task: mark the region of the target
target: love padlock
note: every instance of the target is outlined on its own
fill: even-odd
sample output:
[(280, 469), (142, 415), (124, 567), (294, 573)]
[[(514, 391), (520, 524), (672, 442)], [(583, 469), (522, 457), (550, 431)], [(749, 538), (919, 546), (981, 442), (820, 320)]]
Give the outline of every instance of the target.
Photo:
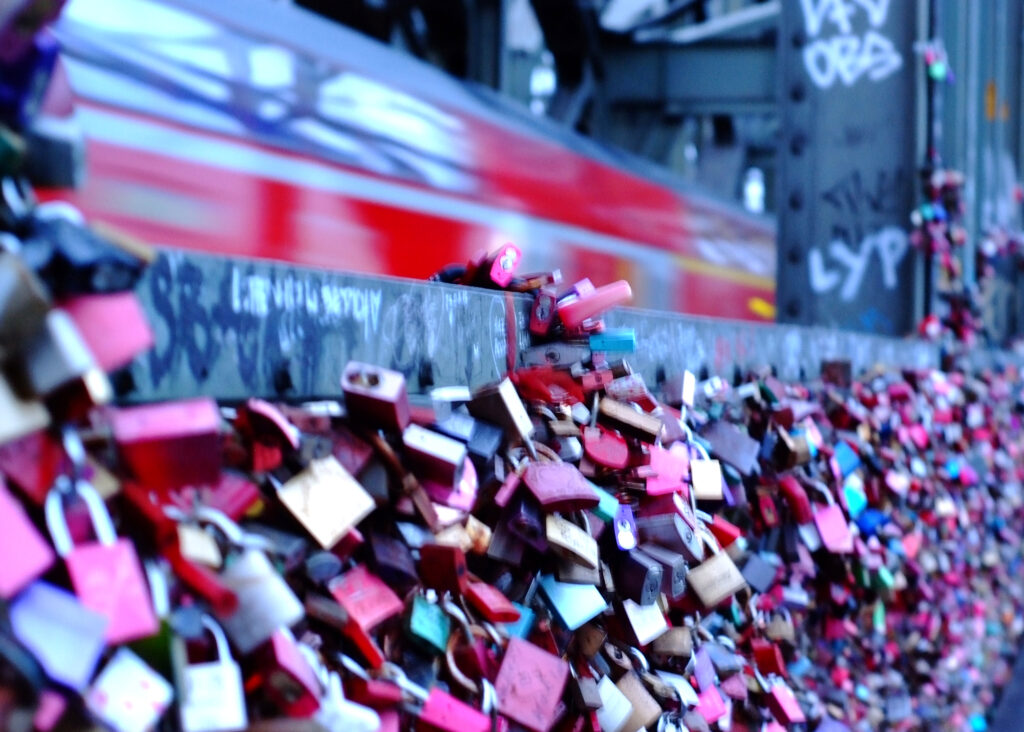
[(34, 582), (19, 593), (10, 606), (9, 617), (14, 636), (33, 654), (50, 678), (80, 693), (88, 686), (106, 645), (106, 635), (109, 621), (106, 615), (86, 607), (75, 595), (43, 582)]
[(54, 552), (32, 524), (21, 505), (9, 492), (4, 484), (0, 480), (0, 598), (9, 600), (30, 582), (37, 578), (53, 564), (55, 558)]
[[(64, 558), (74, 589), (84, 605), (106, 616), (109, 620), (105, 636), (110, 643), (119, 643), (149, 636), (157, 631), (159, 624), (152, 607), (150, 593), (134, 546), (130, 540), (117, 537), (109, 515), (98, 493), (85, 481), (59, 480), (47, 497), (45, 506), (46, 520), (57, 553)], [(73, 544), (64, 515), (63, 503), (66, 498), (78, 498), (87, 506), (96, 536), (96, 541), (77, 546)]]
[(203, 626), (213, 636), (216, 652), (216, 660), (189, 664), (184, 658), (177, 668), (177, 687), (179, 691), (179, 719), (183, 732), (225, 732), (246, 729), (248, 720), (240, 667), (232, 658), (225, 633), (212, 617), (204, 616), (202, 620)]
[(92, 714), (117, 732), (145, 732), (155, 726), (172, 702), (173, 692), (171, 685), (127, 648), (120, 648), (108, 662), (85, 696), (86, 705)]

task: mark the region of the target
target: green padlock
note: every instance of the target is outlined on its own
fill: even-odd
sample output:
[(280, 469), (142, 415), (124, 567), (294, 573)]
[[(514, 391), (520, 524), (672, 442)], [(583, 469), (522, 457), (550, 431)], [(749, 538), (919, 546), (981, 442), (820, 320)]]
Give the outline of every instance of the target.
[(21, 170), (25, 160), (26, 148), (24, 138), (5, 125), (0, 124), (0, 176), (6, 176), (17, 173)]
[(451, 629), (451, 622), (449, 617), (439, 605), (431, 602), (422, 595), (415, 595), (406, 625), (406, 631), (425, 648), (433, 652), (440, 654), (446, 651)]
[(870, 573), (867, 567), (862, 563), (858, 563), (854, 568), (854, 576), (859, 586), (869, 589), (872, 586)]
[(873, 622), (873, 627), (876, 632), (884, 635), (886, 632), (886, 613), (885, 604), (880, 601), (875, 603), (872, 620)]
[(893, 589), (895, 582), (895, 578), (892, 573), (887, 567), (883, 565), (879, 569), (873, 578), (872, 586), (879, 591), (887, 591)]
[[(174, 681), (174, 659), (182, 657), (186, 653), (185, 644), (173, 622), (177, 619), (172, 614), (166, 569), (158, 561), (148, 560), (143, 564), (150, 589), (154, 612), (160, 622), (159, 630), (154, 634), (134, 641), (128, 646), (151, 667), (170, 681)], [(197, 612), (194, 617), (197, 623), (201, 614)], [(182, 617), (187, 613), (181, 612)]]
[(595, 485), (591, 484), (600, 499), (598, 506), (593, 509), (593, 513), (603, 522), (608, 523), (612, 521), (619, 509), (619, 501), (615, 496)]

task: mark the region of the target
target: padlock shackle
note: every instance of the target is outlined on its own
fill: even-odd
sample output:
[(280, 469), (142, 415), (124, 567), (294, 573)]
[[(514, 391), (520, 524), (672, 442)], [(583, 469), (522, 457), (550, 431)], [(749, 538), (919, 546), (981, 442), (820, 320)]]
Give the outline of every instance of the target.
[[(656, 728), (657, 732), (679, 732), (683, 729), (677, 723), (682, 723), (682, 715), (678, 712), (668, 711), (664, 711), (659, 718), (658, 724)], [(673, 687), (677, 697), (681, 700), (681, 695), (679, 691)]]
[(335, 652), (335, 658), (344, 668), (355, 676), (365, 681), (369, 681), (373, 679), (368, 672), (356, 661), (352, 658), (340, 652)]
[(0, 194), (4, 203), (18, 219), (25, 218), (38, 207), (32, 188), (26, 181), (19, 185), (20, 180), (12, 176), (5, 176), (0, 183)]
[(114, 545), (117, 541), (117, 536), (109, 513), (102, 498), (93, 486), (83, 480), (77, 480), (72, 483), (72, 489), (66, 492), (58, 488), (56, 482), (47, 494), (44, 505), (45, 520), (53, 541), (54, 547), (60, 556), (66, 557), (73, 551), (74, 545), (64, 511), (63, 502), (65, 495), (78, 495), (85, 503), (91, 520), (97, 543), (105, 545)]
[[(710, 460), (711, 458), (708, 452), (697, 440), (692, 439), (688, 441), (689, 445), (695, 449), (700, 455), (702, 460)], [(690, 437), (692, 437), (692, 433), (690, 433)]]
[(227, 638), (223, 630), (213, 617), (205, 613), (201, 617), (201, 623), (214, 638), (218, 662), (222, 664), (232, 659)]
[(65, 426), (61, 431), (62, 446), (71, 464), (71, 477), (77, 481), (83, 474), (87, 464), (87, 456), (84, 445), (78, 432), (72, 426)]
[(482, 694), (480, 687), (459, 668), (454, 656), (454, 651), (458, 644), (460, 633), (465, 639), (467, 644), (471, 644), (473, 637), (465, 635), (465, 631), (460, 625), (450, 634), (444, 654), (445, 665), (453, 681), (469, 693), (475, 696)]
[(429, 692), (423, 687), (416, 684), (408, 679), (403, 669), (391, 662), (387, 662), (382, 666), (381, 678), (391, 682), (397, 686), (404, 692), (421, 703), (425, 703), (429, 697)]
[(626, 654), (632, 657), (635, 668), (640, 669), (644, 672), (650, 672), (650, 666), (648, 661), (640, 649), (631, 646), (627, 646), (626, 649)]
[(468, 642), (472, 642), (473, 634), (467, 613), (456, 604), (449, 593), (446, 593), (441, 599), (439, 604), (444, 611), (459, 624)]
[(163, 618), (169, 616), (171, 607), (167, 576), (162, 563), (156, 560), (144, 560), (143, 567), (151, 593), (151, 597), (154, 611), (157, 617)]
[(498, 701), (498, 697), (496, 689), (492, 683), (486, 678), (482, 678), (481, 682), (483, 689), (481, 707), (481, 711), (488, 716), (493, 716), (496, 712)]
[(193, 513), (189, 514), (174, 506), (164, 506), (164, 513), (170, 518), (178, 522), (185, 522), (194, 521), (201, 524), (206, 523), (214, 526), (223, 533), (228, 543), (237, 548), (244, 549), (255, 549), (271, 554), (280, 554), (279, 548), (268, 538), (255, 534), (247, 532), (221, 510), (203, 505), (196, 507)]
[(717, 555), (721, 553), (722, 549), (718, 544), (717, 540), (707, 527), (703, 522), (698, 521), (698, 532), (703, 542), (711, 551), (713, 555)]

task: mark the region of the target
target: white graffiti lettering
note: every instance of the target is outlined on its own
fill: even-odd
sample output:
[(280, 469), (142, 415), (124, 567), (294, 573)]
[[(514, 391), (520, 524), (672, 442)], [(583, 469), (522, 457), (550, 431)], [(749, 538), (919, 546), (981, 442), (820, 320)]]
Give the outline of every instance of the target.
[(805, 68), (816, 86), (823, 89), (831, 88), (838, 78), (845, 86), (852, 86), (865, 75), (873, 81), (879, 81), (902, 68), (902, 57), (896, 50), (891, 41), (872, 29), (861, 38), (853, 35), (844, 35), (825, 40), (819, 40), (807, 46), (804, 51)]
[[(851, 87), (865, 77), (876, 82), (884, 79), (903, 67), (903, 58), (890, 39), (877, 30), (884, 24), (888, 16), (889, 0), (801, 0), (806, 30), (811, 40), (803, 51), (804, 65), (813, 83), (820, 89), (829, 89), (838, 82)], [(862, 36), (854, 33), (853, 21), (859, 9), (863, 10), (871, 27)], [(834, 25), (837, 32), (835, 36), (819, 37), (827, 21)]]
[(882, 286), (890, 291), (898, 286), (898, 268), (908, 249), (909, 244), (906, 232), (896, 226), (888, 226), (866, 237), (854, 251), (842, 240), (834, 240), (829, 244), (828, 253), (838, 266), (833, 269), (828, 268), (824, 254), (818, 247), (810, 250), (808, 262), (811, 288), (818, 294), (827, 293), (842, 285), (838, 295), (844, 302), (850, 302), (857, 296), (865, 277), (873, 252), (877, 252), (882, 272)]
[(851, 18), (856, 14), (858, 6), (866, 13), (869, 23), (874, 27), (880, 27), (888, 17), (890, 0), (801, 0), (807, 35), (815, 39), (821, 32), (826, 20), (831, 21), (840, 33), (848, 34), (853, 32)]
[(364, 334), (369, 338), (379, 330), (382, 295), (381, 291), (285, 277), (273, 279), (257, 274), (246, 274), (234, 269), (231, 279), (231, 301), (233, 312), (260, 317), (268, 316), (272, 309), (287, 312), (301, 312), (326, 324), (337, 323), (343, 320), (353, 320), (364, 326)]

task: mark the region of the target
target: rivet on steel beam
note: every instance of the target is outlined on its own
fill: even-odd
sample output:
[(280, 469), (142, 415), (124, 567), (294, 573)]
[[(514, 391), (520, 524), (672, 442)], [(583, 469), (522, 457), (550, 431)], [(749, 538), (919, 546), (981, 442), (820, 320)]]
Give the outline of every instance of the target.
[(799, 156), (803, 154), (807, 143), (807, 136), (801, 132), (796, 132), (792, 137), (790, 141), (790, 151), (793, 156)]

